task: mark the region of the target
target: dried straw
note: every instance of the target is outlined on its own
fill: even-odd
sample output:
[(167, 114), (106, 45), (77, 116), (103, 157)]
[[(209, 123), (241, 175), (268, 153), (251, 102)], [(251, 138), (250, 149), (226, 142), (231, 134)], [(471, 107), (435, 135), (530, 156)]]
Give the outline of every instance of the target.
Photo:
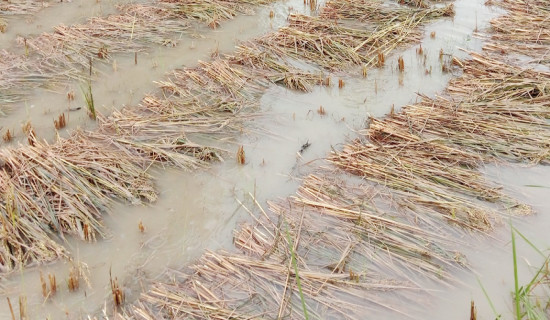
[[(141, 296), (139, 302), (126, 310), (130, 317), (137, 319), (150, 319), (172, 317), (181, 318), (190, 317), (204, 319), (259, 319), (270, 318), (276, 315), (299, 319), (305, 318), (300, 303), (300, 297), (295, 285), (295, 279), (299, 276), (304, 297), (309, 313), (318, 318), (334, 317), (351, 319), (372, 310), (368, 305), (355, 303), (360, 298), (363, 302), (367, 300), (386, 308), (392, 308), (391, 304), (376, 297), (377, 292), (398, 289), (413, 289), (407, 284), (378, 278), (374, 275), (360, 274), (352, 279), (349, 274), (333, 273), (327, 270), (310, 269), (300, 261), (298, 276), (291, 267), (289, 254), (283, 261), (274, 259), (259, 260), (245, 255), (207, 252), (192, 269), (189, 274), (174, 272), (171, 282), (156, 282), (150, 290)], [(365, 289), (373, 293), (366, 296)]]
[(6, 52), (1, 53), (3, 62), (0, 62), (0, 88), (5, 93), (0, 96), (0, 103), (12, 103), (20, 100), (29, 93), (29, 89), (47, 86), (52, 87), (57, 84), (76, 79), (81, 80), (89, 69), (90, 60), (108, 63), (113, 54), (132, 54), (146, 50), (153, 44), (168, 46), (177, 46), (177, 38), (188, 29), (191, 21), (198, 20), (218, 25), (221, 20), (229, 19), (240, 13), (251, 13), (253, 5), (269, 4), (270, 0), (257, 0), (225, 1), (211, 0), (209, 1), (158, 1), (154, 5), (132, 4), (120, 5), (116, 7), (120, 13), (107, 16), (90, 18), (86, 23), (69, 26), (60, 25), (54, 28), (54, 32), (30, 38), (19, 38), (17, 43), (25, 49), (25, 56), (15, 56)]
[(536, 0), (501, 0), (490, 3), (496, 4), (506, 9), (508, 13), (491, 21), (491, 27), (493, 32), (488, 43), (484, 46), (484, 50), (502, 53), (514, 53), (534, 58), (535, 62), (544, 64), (550, 67), (550, 53), (548, 48), (550, 45), (550, 26), (549, 22), (550, 10), (546, 1)]
[(526, 69), (503, 61), (497, 57), (486, 54), (482, 54), (469, 52), (472, 58), (466, 61), (453, 60), (463, 69), (464, 74), (460, 77), (451, 81), (448, 90), (457, 101), (482, 102), (495, 102), (506, 103), (510, 101), (520, 101), (527, 104), (535, 104), (548, 105), (550, 102), (550, 73)]
[[(399, 212), (391, 208), (392, 199), (386, 191), (363, 182), (359, 184), (346, 181), (346, 176), (338, 172), (327, 172), (306, 177), (296, 196), (289, 201), (270, 204), (271, 210), (291, 225), (308, 225), (307, 233), (300, 234), (300, 239), (306, 249), (299, 255), (313, 264), (340, 273), (361, 270), (368, 265), (364, 272), (375, 272), (389, 278), (413, 282), (422, 276), (436, 281), (452, 281), (452, 276), (448, 273), (449, 269), (465, 267), (459, 259), (460, 255), (452, 249), (454, 244), (450, 236), (452, 232), (436, 221), (430, 221), (422, 214), (415, 215), (411, 212)], [(281, 250), (281, 243), (270, 241), (264, 244), (264, 248), (255, 252), (265, 257), (270, 251)], [(261, 242), (248, 240), (243, 247)]]
[(32, 263), (50, 261), (65, 254), (61, 246), (53, 241), (57, 237), (64, 238), (67, 234), (76, 236), (87, 241), (94, 241), (97, 235), (103, 235), (103, 227), (100, 221), (101, 214), (117, 199), (140, 203), (144, 200), (153, 201), (157, 198), (150, 178), (132, 158), (122, 153), (93, 142), (77, 132), (67, 139), (59, 139), (55, 144), (50, 145), (36, 141), (33, 146), (3, 149), (0, 152), (2, 183), (0, 192), (4, 201), (0, 208), (2, 233), (0, 241), (2, 248), (0, 252), (0, 270), (10, 271)]
[(259, 44), (274, 54), (284, 59), (288, 57), (295, 59), (304, 60), (314, 65), (318, 65), (329, 70), (337, 70), (363, 64), (370, 66), (375, 64), (375, 60), (380, 52), (386, 54), (401, 44), (420, 40), (421, 35), (417, 27), (421, 24), (436, 18), (449, 15), (453, 11), (452, 6), (442, 8), (417, 10), (407, 10), (405, 15), (397, 17), (388, 15), (387, 19), (381, 19), (375, 28), (365, 29), (361, 27), (343, 26), (323, 18), (312, 17), (296, 14), (289, 15), (289, 26), (267, 35), (258, 40)]
[(22, 55), (18, 55), (2, 50), (0, 53), (0, 104), (8, 104), (20, 101), (35, 88), (46, 85), (51, 86), (55, 86), (70, 79), (75, 79), (79, 78), (81, 73), (78, 69), (70, 67), (61, 70), (51, 59), (44, 59), (40, 61)]
[[(126, 309), (128, 317), (136, 319), (177, 318), (189, 317), (207, 319), (284, 317), (304, 319), (303, 305), (318, 318), (359, 318), (379, 307), (400, 311), (390, 302), (383, 302), (376, 297), (379, 289), (415, 289), (414, 279), (420, 275), (435, 281), (451, 281), (453, 270), (467, 267), (460, 253), (453, 250), (455, 233), (490, 230), (498, 221), (501, 210), (518, 214), (528, 213), (529, 209), (508, 196), (496, 185), (486, 180), (477, 170), (483, 163), (501, 161), (502, 157), (516, 161), (547, 162), (550, 149), (548, 120), (548, 74), (519, 68), (499, 61), (488, 55), (471, 54), (473, 59), (467, 61), (453, 60), (463, 71), (463, 75), (450, 83), (445, 97), (427, 98), (381, 120), (371, 119), (361, 138), (332, 153), (328, 160), (340, 168), (361, 178), (361, 183), (341, 177), (339, 171), (325, 171), (306, 177), (296, 195), (270, 204), (270, 212), (265, 212), (253, 198), (261, 213), (254, 225), (246, 224), (234, 235), (235, 243), (244, 253), (206, 253), (187, 273), (173, 272), (166, 281), (159, 281), (132, 306)], [(361, 29), (323, 23), (316, 19), (294, 15), (289, 26), (256, 42), (239, 47), (241, 54), (229, 60), (241, 70), (268, 70), (268, 75), (287, 73), (294, 65), (293, 60), (318, 61), (321, 67), (330, 69), (356, 63), (347, 48), (364, 37)], [(351, 5), (359, 4), (382, 11), (375, 2), (353, 1), (328, 2), (340, 14), (349, 13), (349, 18), (361, 18), (361, 5), (350, 11)], [(220, 88), (233, 98), (243, 98), (234, 87)], [(204, 79), (200, 73), (186, 74), (200, 83)], [(252, 77), (236, 84), (255, 82)], [(299, 279), (303, 285), (297, 290)], [(347, 9), (336, 9), (339, 4)]]
[(0, 9), (1, 15), (21, 15), (30, 14), (39, 11), (44, 8), (48, 7), (55, 2), (46, 0), (42, 1), (15, 0), (11, 0), (7, 1), (2, 1), (0, 4)]
[(34, 38), (26, 39), (25, 44), (29, 46), (30, 51), (50, 60), (54, 60), (58, 66), (80, 66), (83, 70), (87, 69), (90, 58), (108, 61), (113, 54), (120, 53), (132, 53), (145, 50), (150, 43), (172, 46), (176, 45), (173, 35), (184, 32), (188, 27), (188, 21), (171, 19), (171, 14), (160, 10), (153, 13), (149, 11), (147, 15), (141, 15), (128, 13), (117, 15), (110, 15), (106, 17), (92, 17), (87, 23), (68, 26), (60, 25), (55, 27), (53, 33), (45, 33)]

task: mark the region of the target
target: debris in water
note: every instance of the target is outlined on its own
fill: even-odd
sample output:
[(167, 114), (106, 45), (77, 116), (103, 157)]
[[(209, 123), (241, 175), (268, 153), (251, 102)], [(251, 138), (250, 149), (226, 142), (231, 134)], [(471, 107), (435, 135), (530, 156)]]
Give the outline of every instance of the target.
[(11, 129), (7, 129), (3, 136), (2, 137), (5, 143), (6, 142), (10, 142), (13, 138), (13, 136), (10, 130)]
[(299, 154), (301, 154), (307, 149), (311, 146), (311, 143), (309, 143), (309, 139), (307, 142), (302, 145), (299, 151)]
[(55, 129), (59, 130), (60, 129), (65, 127), (66, 125), (66, 121), (65, 114), (63, 113), (60, 115), (59, 115), (57, 120), (54, 120), (54, 125)]
[(110, 271), (110, 281), (111, 289), (114, 305), (117, 307), (121, 306), (124, 302), (125, 296), (124, 298), (124, 293), (120, 287), (118, 283), (118, 279), (116, 277), (113, 281), (112, 276)]
[(71, 292), (75, 291), (79, 289), (80, 281), (80, 271), (74, 265), (70, 267), (68, 282), (67, 281), (68, 286), (68, 290)]
[(238, 149), (236, 157), (238, 165), (239, 164), (244, 165), (246, 161), (245, 157), (245, 153), (243, 145), (242, 147), (241, 145)]
[(74, 101), (75, 99), (75, 95), (74, 91), (70, 90), (72, 91), (67, 92), (67, 99), (70, 101)]

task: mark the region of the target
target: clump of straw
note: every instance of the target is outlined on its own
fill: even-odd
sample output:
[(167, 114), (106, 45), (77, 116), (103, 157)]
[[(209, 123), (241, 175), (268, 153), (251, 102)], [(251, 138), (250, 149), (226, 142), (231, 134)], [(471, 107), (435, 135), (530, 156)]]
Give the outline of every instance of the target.
[(152, 202), (157, 198), (150, 178), (129, 156), (91, 141), (78, 132), (68, 139), (60, 139), (57, 143), (50, 145), (35, 141), (33, 146), (5, 149), (0, 152), (2, 183), (0, 187), (0, 194), (4, 200), (0, 208), (2, 215), (2, 246), (6, 249), (0, 251), (0, 267), (4, 272), (29, 264), (52, 260), (65, 254), (64, 249), (51, 239), (69, 234), (87, 241), (94, 241), (97, 235), (103, 234), (100, 216), (112, 203), (114, 199), (126, 200), (133, 203), (140, 203), (144, 199)]
[(501, 16), (495, 19), (491, 20), (491, 28), (493, 32), (488, 43), (484, 46), (484, 50), (500, 53), (512, 53), (524, 55), (534, 58), (536, 62), (550, 66), (550, 58), (548, 58), (548, 47), (550, 44), (550, 27), (547, 21), (550, 12), (547, 2), (539, 0), (522, 0), (518, 1), (502, 0), (495, 3), (507, 10), (507, 14)]
[(29, 14), (40, 11), (43, 8), (49, 7), (52, 2), (47, 0), (43, 1), (37, 1), (15, 0), (11, 0), (9, 1), (3, 1), (0, 5), (0, 12), (4, 15), (24, 15)]

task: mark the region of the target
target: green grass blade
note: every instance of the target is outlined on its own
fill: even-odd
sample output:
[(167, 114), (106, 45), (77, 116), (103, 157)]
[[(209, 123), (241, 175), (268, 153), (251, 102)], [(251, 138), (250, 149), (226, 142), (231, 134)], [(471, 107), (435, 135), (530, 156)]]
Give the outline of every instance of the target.
[(498, 314), (498, 313), (489, 295), (479, 278), (478, 276), (477, 278), (478, 284), (479, 284), (490, 306), (495, 316), (495, 319), (498, 319), (502, 316)]
[(527, 243), (538, 253), (542, 256), (540, 257), (546, 258), (546, 255), (539, 249), (524, 235), (516, 228), (512, 226), (511, 225), (512, 231), (516, 233)]
[(305, 319), (308, 320), (309, 316), (307, 310), (305, 300), (302, 289), (301, 285), (301, 281), (299, 275), (296, 257), (294, 249), (294, 245), (289, 233), (288, 226), (287, 226), (286, 230), (286, 234), (287, 240), (289, 244), (291, 255), (291, 259), (292, 263), (295, 273), (296, 277), (296, 281), (298, 289), (304, 315)]
[(512, 248), (513, 256), (514, 279), (514, 296), (516, 312), (516, 318), (517, 320), (521, 320), (520, 298), (520, 294), (517, 263), (517, 256), (516, 247), (515, 234), (513, 226), (512, 227), (512, 223), (510, 220)]

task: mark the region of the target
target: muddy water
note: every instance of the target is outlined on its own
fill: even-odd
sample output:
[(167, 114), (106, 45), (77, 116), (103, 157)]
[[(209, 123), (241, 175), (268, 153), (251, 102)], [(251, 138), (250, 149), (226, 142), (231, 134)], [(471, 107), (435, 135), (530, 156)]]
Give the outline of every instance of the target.
[[(535, 214), (529, 217), (515, 218), (511, 220), (504, 218), (502, 226), (493, 235), (495, 239), (479, 239), (463, 250), (468, 257), (475, 274), (466, 274), (460, 279), (466, 283), (464, 287), (447, 292), (442, 292), (437, 304), (430, 314), (435, 315), (433, 319), (464, 319), (469, 314), (470, 300), (474, 299), (478, 310), (478, 319), (495, 319), (497, 315), (502, 315), (502, 319), (512, 319), (514, 312), (512, 293), (514, 289), (513, 257), (511, 239), (510, 222), (518, 230), (537, 248), (547, 256), (550, 248), (550, 239), (547, 235), (550, 227), (550, 203), (547, 199), (550, 192), (550, 166), (538, 166), (532, 167), (516, 165), (496, 166), (487, 166), (483, 171), (487, 177), (505, 186), (505, 190), (511, 195), (533, 207)], [(529, 244), (519, 236), (516, 236), (518, 261), (519, 282), (520, 286), (528, 284), (542, 265), (544, 258)], [(486, 296), (483, 289), (487, 292)]]
[[(385, 68), (369, 70), (367, 78), (330, 74), (334, 83), (343, 78), (345, 87), (316, 88), (308, 94), (293, 92), (277, 86), (270, 89), (261, 98), (262, 116), (253, 121), (244, 131), (240, 141), (223, 145), (225, 149), (235, 152), (239, 144), (244, 145), (247, 161), (246, 166), (238, 166), (232, 161), (221, 163), (206, 171), (185, 173), (174, 170), (156, 171), (158, 189), (162, 191), (159, 201), (151, 206), (141, 207), (117, 206), (105, 220), (109, 233), (108, 239), (92, 244), (70, 241), (69, 246), (74, 260), (87, 266), (89, 285), (81, 284), (81, 289), (75, 293), (68, 293), (66, 282), (71, 264), (65, 261), (12, 275), (0, 284), (3, 292), (15, 302), (20, 295), (27, 296), (30, 318), (77, 318), (88, 313), (100, 313), (105, 301), (110, 301), (109, 273), (118, 278), (130, 302), (168, 267), (177, 268), (187, 265), (208, 249), (231, 248), (232, 232), (239, 222), (249, 219), (249, 212), (261, 210), (252, 199), (257, 199), (260, 206), (265, 207), (265, 201), (293, 194), (300, 183), (299, 178), (314, 167), (322, 164), (322, 159), (329, 151), (355, 136), (368, 116), (381, 116), (417, 99), (417, 92), (432, 95), (443, 90), (453, 73), (443, 72), (440, 50), (449, 55), (466, 56), (459, 48), (479, 51), (482, 43), (472, 36), (473, 30), (487, 27), (488, 21), (498, 13), (486, 7), (479, 0), (459, 0), (454, 3), (457, 13), (454, 20), (443, 20), (428, 26), (422, 43), (423, 55), (417, 53), (418, 45), (389, 56)], [(136, 104), (146, 92), (154, 90), (153, 80), (160, 80), (165, 72), (176, 67), (196, 65), (198, 59), (207, 60), (213, 50), (230, 52), (236, 40), (250, 38), (282, 25), (289, 10), (306, 11), (301, 1), (274, 3), (275, 20), (268, 19), (271, 8), (259, 10), (256, 16), (239, 18), (224, 23), (219, 30), (196, 29), (204, 38), (198, 39), (183, 34), (176, 48), (156, 48), (138, 58), (138, 64), (134, 65), (134, 56), (116, 57), (117, 71), (111, 65), (102, 67), (103, 73), (94, 84), (94, 95), (102, 112), (128, 104)], [(511, 285), (510, 246), (507, 242), (507, 233), (505, 227), (494, 235), (499, 241), (480, 240), (464, 250), (497, 307), (504, 312), (511, 310), (506, 304)], [(525, 186), (541, 184), (541, 177), (550, 177), (548, 169), (539, 167), (523, 168), (487, 168), (486, 175), (500, 179), (513, 192), (521, 193), (527, 203), (535, 205), (539, 215), (516, 221), (518, 227), (544, 248), (547, 244), (540, 240), (548, 226), (548, 220), (543, 217), (549, 206), (540, 201), (549, 189)], [(40, 137), (53, 137), (52, 119), (68, 107), (64, 91), (74, 90), (78, 96), (78, 83), (52, 94), (40, 90), (0, 123), (15, 126), (24, 121), (31, 120)], [(437, 292), (438, 299), (422, 302), (429, 303), (430, 314), (411, 314), (414, 318), (462, 319), (468, 316), (470, 299), (474, 298), (479, 307), (481, 318), (493, 318), (474, 275), (463, 275), (464, 288)], [(45, 302), (41, 294), (39, 272), (55, 274), (59, 285), (57, 296)], [(70, 113), (69, 128), (92, 126), (85, 113)], [(405, 60), (405, 72), (401, 75), (397, 69), (397, 58), (401, 55)], [(9, 318), (9, 309), (1, 301), (0, 318)], [(536, 262), (523, 245), (525, 256)], [(140, 232), (138, 225), (141, 220), (146, 232)], [(527, 278), (529, 268), (522, 268)], [(317, 112), (322, 105), (325, 114)], [(395, 313), (386, 317), (395, 319)], [(83, 104), (81, 99), (73, 104)]]

